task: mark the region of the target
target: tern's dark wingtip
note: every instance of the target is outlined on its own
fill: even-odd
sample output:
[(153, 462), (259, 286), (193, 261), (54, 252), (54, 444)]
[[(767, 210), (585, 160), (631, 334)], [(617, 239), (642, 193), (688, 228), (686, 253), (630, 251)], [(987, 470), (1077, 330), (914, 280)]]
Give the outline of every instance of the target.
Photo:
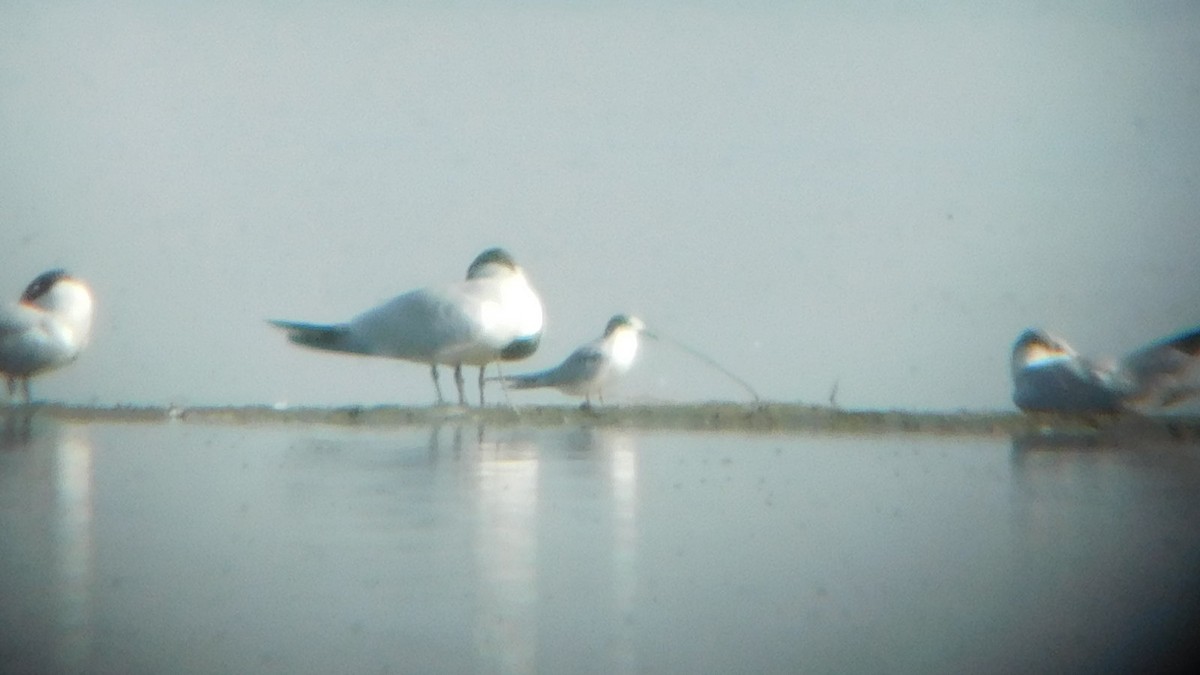
[(1176, 349), (1192, 356), (1200, 356), (1200, 327), (1196, 327), (1177, 336), (1170, 341), (1170, 344)]

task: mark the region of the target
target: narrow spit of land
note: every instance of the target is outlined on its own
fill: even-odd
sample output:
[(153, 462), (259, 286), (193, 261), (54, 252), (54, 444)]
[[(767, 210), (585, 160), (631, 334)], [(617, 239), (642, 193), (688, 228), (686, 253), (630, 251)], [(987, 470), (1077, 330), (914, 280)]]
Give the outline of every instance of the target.
[(44, 416), (61, 421), (83, 423), (151, 423), (162, 422), (234, 425), (303, 424), (380, 427), (472, 423), (494, 426), (545, 428), (579, 425), (647, 430), (778, 433), (921, 433), (946, 435), (1005, 436), (1028, 434), (1089, 434), (1110, 432), (1148, 434), (1169, 440), (1200, 443), (1200, 416), (1145, 417), (1134, 415), (1101, 415), (1093, 416), (1031, 415), (1014, 412), (923, 412), (854, 410), (786, 403), (738, 404), (714, 402), (698, 404), (625, 405), (588, 409), (564, 406), (548, 406), (465, 408), (454, 406), (408, 407), (386, 406), (304, 407), (258, 406), (90, 406), (47, 404), (0, 408), (0, 416)]

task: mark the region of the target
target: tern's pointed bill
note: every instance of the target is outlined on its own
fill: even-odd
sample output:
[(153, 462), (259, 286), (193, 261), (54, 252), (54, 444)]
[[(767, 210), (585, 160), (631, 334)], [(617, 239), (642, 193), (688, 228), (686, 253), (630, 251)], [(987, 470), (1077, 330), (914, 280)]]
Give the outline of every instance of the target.
[(460, 404), (466, 404), (461, 366), (479, 366), (480, 403), (483, 404), (484, 369), (491, 362), (523, 359), (536, 351), (544, 325), (541, 301), (522, 270), (508, 253), (498, 247), (483, 252), (471, 263), (465, 280), (442, 286), (423, 288), (404, 293), (341, 324), (319, 324), (285, 321), (270, 321), (285, 330), (293, 343), (319, 350), (394, 358), (430, 365), (439, 404), (443, 401), (437, 368), (438, 364), (453, 366)]

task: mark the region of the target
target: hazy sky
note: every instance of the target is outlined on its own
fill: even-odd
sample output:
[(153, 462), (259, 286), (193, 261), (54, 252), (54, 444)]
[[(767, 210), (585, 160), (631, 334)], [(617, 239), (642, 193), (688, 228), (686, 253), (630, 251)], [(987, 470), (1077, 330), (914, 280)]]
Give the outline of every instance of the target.
[[(34, 383), (42, 397), (85, 403), (428, 403), (433, 393), (424, 366), (307, 352), (289, 345), (263, 318), (340, 321), (405, 289), (459, 279), (478, 251), (502, 244), (523, 264), (545, 301), (549, 326), (541, 348), (522, 368), (554, 364), (619, 310), (639, 314), (653, 327), (702, 349), (775, 400), (823, 402), (836, 380), (842, 406), (936, 408), (1008, 408), (1010, 343), (1026, 325), (1053, 329), (1086, 353), (1118, 354), (1200, 320), (1200, 3), (1182, 2), (980, 3), (972, 10), (955, 3), (750, 3), (459, 2), (455, 3), (3, 3), (0, 20), (0, 294), (14, 299), (38, 272), (60, 265), (91, 281), (101, 302), (93, 345), (74, 367)], [(649, 346), (623, 400), (739, 399), (742, 392), (712, 371), (663, 345)], [(565, 402), (559, 395), (520, 393), (514, 401)]]

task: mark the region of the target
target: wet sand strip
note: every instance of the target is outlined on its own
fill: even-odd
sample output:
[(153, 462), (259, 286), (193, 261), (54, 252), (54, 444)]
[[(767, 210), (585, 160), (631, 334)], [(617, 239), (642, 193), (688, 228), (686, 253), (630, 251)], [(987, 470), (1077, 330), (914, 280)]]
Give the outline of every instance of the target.
[(1173, 441), (1200, 442), (1200, 416), (1145, 417), (1134, 415), (1069, 416), (1063, 415), (1031, 415), (1015, 412), (924, 412), (849, 410), (800, 404), (770, 403), (752, 405), (715, 402), (683, 405), (666, 404), (615, 406), (589, 410), (565, 406), (463, 408), (452, 406), (410, 407), (386, 406), (304, 407), (260, 406), (87, 406), (48, 404), (0, 408), (0, 416), (43, 416), (67, 422), (150, 423), (174, 422), (231, 425), (305, 424), (385, 427), (472, 423), (494, 426), (549, 428), (567, 426), (609, 427), (642, 430), (784, 433), (913, 433), (984, 436), (1117, 433), (1147, 434)]

